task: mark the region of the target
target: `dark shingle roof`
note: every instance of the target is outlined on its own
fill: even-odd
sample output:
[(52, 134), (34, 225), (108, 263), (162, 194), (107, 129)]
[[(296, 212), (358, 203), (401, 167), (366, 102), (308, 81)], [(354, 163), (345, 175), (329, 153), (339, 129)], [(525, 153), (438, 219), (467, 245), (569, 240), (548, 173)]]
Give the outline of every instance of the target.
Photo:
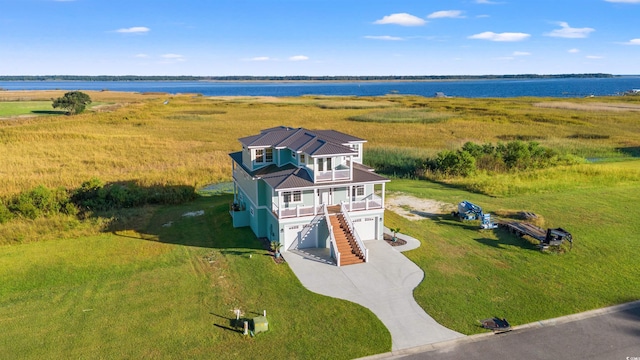
[[(306, 169), (297, 167), (291, 164), (280, 167), (275, 165), (271, 165), (264, 167), (252, 172), (242, 165), (242, 151), (229, 154), (232, 159), (247, 172), (250, 176), (262, 179), (274, 189), (278, 190), (307, 188), (317, 186)], [(353, 181), (341, 181), (326, 183), (333, 185), (361, 184), (374, 182), (378, 183), (390, 181), (388, 179), (373, 172), (371, 168), (354, 162), (353, 173)]]
[(365, 140), (333, 130), (318, 130), (314, 131), (302, 128), (275, 127), (270, 129), (263, 130), (261, 134), (238, 139), (242, 144), (248, 147), (263, 147), (288, 148), (296, 152), (305, 152), (311, 155), (354, 154), (357, 152), (348, 147), (343, 145), (349, 142), (362, 142)]

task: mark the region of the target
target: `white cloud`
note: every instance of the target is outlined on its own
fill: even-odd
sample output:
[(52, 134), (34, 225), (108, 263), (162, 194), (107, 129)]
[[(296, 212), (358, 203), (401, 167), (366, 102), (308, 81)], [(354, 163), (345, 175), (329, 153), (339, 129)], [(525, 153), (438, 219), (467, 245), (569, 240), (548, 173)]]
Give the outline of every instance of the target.
[(161, 55), (162, 58), (169, 59), (173, 59), (184, 58), (184, 56), (183, 55), (168, 53), (169, 54), (165, 54)]
[(580, 50), (576, 48), (573, 48), (567, 51), (570, 53), (579, 53), (580, 51)]
[(603, 56), (593, 55), (589, 55), (585, 57), (588, 59), (601, 59), (605, 58)]
[(385, 16), (381, 19), (375, 21), (374, 24), (392, 24), (404, 26), (423, 26), (427, 22), (423, 19), (407, 13), (397, 13)]
[(269, 61), (270, 59), (269, 57), (265, 56), (261, 56), (257, 57), (254, 57), (249, 59), (249, 61)]
[(398, 37), (385, 35), (383, 36), (364, 36), (364, 38), (369, 39), (377, 40), (394, 41), (401, 41), (405, 40), (404, 38), (400, 37)]
[(442, 11), (438, 11), (434, 12), (427, 16), (427, 18), (431, 19), (440, 18), (464, 18), (463, 14), (462, 16), (462, 11), (458, 10), (446, 10)]
[(529, 52), (518, 51), (514, 51), (512, 55), (515, 56), (528, 56), (532, 54)]
[(309, 57), (308, 57), (304, 55), (295, 55), (297, 56), (292, 56), (288, 59), (291, 61), (304, 61), (309, 60)]
[(150, 31), (150, 29), (146, 27), (131, 27), (129, 28), (122, 28), (115, 31), (115, 32), (122, 33), (146, 33)]
[(476, 0), (475, 2), (478, 4), (500, 4), (500, 2), (498, 2), (487, 0)]
[(138, 58), (146, 58), (150, 57), (146, 54), (140, 53), (141, 54), (137, 54), (133, 57)]
[(571, 28), (567, 22), (559, 22), (558, 25), (562, 27), (560, 29), (556, 29), (548, 33), (543, 35), (554, 37), (569, 38), (584, 38), (588, 37), (591, 32), (596, 30), (592, 28)]
[(630, 3), (640, 4), (640, 0), (605, 0), (606, 2), (617, 3)]
[(636, 38), (622, 44), (629, 45), (640, 45), (640, 38)]
[(509, 32), (501, 33), (496, 33), (488, 31), (489, 32), (485, 32), (469, 36), (468, 39), (476, 39), (493, 41), (500, 42), (513, 42), (522, 41), (530, 37), (530, 34), (522, 33), (513, 33)]
[(162, 63), (167, 64), (182, 62), (186, 61), (186, 58), (182, 55), (178, 54), (168, 53), (169, 54), (164, 54), (160, 56), (163, 60)]

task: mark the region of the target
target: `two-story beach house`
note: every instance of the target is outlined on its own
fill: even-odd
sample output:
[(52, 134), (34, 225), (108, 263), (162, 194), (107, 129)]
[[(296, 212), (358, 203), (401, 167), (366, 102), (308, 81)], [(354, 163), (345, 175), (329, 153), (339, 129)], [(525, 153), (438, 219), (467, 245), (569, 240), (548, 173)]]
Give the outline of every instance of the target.
[(259, 134), (238, 139), (242, 145), (242, 151), (231, 153), (234, 188), (234, 202), (230, 210), (234, 227), (250, 227), (256, 235), (282, 244), (282, 251), (310, 248), (327, 248), (338, 266), (368, 260), (364, 240), (383, 240), (384, 204), (385, 184), (388, 180), (362, 164), (363, 148), (365, 140), (333, 130), (310, 130), (302, 128), (278, 127), (264, 130)]

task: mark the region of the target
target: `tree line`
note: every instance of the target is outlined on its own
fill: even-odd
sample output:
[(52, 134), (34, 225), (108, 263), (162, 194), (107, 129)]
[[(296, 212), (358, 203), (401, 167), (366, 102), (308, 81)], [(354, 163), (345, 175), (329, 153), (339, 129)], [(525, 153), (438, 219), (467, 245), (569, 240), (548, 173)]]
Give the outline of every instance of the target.
[(30, 75), (0, 76), (0, 81), (98, 81), (102, 82), (111, 81), (417, 81), (440, 80), (482, 80), (505, 79), (549, 79), (572, 78), (613, 78), (617, 75), (602, 73), (582, 73), (580, 74), (522, 74), (500, 75), (411, 75), (363, 76), (234, 76), (149, 76), (127, 75), (117, 76), (105, 75), (95, 76), (73, 75)]

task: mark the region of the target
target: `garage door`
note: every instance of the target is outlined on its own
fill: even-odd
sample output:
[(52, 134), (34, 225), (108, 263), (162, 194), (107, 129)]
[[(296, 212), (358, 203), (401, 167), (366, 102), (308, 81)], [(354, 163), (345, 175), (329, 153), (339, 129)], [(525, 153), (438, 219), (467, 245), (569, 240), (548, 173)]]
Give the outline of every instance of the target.
[(304, 249), (305, 248), (317, 248), (318, 229), (317, 225), (312, 227), (308, 225), (297, 225), (285, 226), (285, 248), (288, 249), (297, 241), (298, 241), (296, 248)]
[(286, 226), (285, 225), (283, 250), (288, 250), (291, 246), (299, 237), (299, 235), (302, 229), (302, 225), (294, 225), (292, 226)]
[(361, 240), (371, 240), (376, 239), (377, 221), (377, 217), (370, 217), (366, 218), (354, 219), (353, 222), (355, 228)]

